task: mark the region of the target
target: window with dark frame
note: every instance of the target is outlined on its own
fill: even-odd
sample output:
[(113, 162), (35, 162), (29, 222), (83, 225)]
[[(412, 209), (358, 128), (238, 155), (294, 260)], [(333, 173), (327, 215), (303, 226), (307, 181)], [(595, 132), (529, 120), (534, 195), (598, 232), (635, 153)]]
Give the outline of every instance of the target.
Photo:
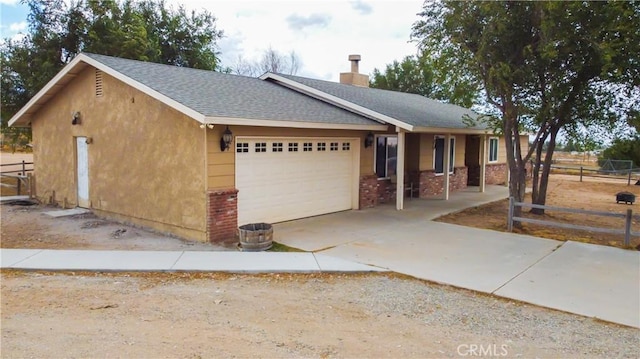
[(345, 151), (350, 151), (350, 143), (348, 142), (343, 142), (342, 145), (342, 150)]
[(283, 152), (283, 144), (282, 142), (272, 143), (272, 152)]
[(288, 145), (288, 151), (291, 152), (298, 152), (298, 143), (296, 142), (291, 143), (291, 141)]
[(494, 137), (493, 137), (489, 139), (489, 157), (488, 161), (491, 162), (497, 162), (498, 160), (498, 138)]
[(317, 145), (317, 151), (326, 151), (326, 144), (323, 142), (319, 142)]
[(338, 142), (333, 142), (331, 143), (330, 144), (330, 151), (338, 151)]
[[(436, 136), (434, 146), (434, 168), (436, 174), (443, 174), (444, 162), (444, 158), (445, 136)], [(455, 152), (455, 137), (450, 137), (450, 152), (449, 154), (450, 158), (449, 169), (449, 173), (453, 173), (454, 168)]]
[(397, 136), (379, 136), (376, 138), (375, 157), (375, 171), (378, 178), (388, 178), (391, 176), (396, 175), (397, 161), (397, 151), (398, 141)]

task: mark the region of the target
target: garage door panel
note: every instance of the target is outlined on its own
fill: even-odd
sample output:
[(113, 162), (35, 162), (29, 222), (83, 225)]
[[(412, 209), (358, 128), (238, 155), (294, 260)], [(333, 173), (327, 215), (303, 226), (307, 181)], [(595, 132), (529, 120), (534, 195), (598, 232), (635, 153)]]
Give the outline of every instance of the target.
[(356, 165), (352, 151), (354, 146), (352, 141), (341, 139), (317, 139), (313, 140), (296, 138), (271, 140), (261, 139), (240, 139), (236, 142), (248, 144), (242, 148), (245, 152), (236, 152), (236, 168), (238, 195), (239, 223), (266, 222), (273, 223), (350, 209), (352, 205), (354, 169)]

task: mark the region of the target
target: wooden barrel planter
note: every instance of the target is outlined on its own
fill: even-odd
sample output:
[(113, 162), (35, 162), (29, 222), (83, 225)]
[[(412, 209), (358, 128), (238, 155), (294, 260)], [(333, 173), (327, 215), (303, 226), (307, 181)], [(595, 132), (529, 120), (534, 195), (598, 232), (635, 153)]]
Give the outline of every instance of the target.
[(243, 251), (264, 251), (269, 249), (272, 247), (273, 239), (273, 229), (271, 224), (265, 223), (254, 223), (240, 226), (238, 230), (239, 232), (239, 249)]

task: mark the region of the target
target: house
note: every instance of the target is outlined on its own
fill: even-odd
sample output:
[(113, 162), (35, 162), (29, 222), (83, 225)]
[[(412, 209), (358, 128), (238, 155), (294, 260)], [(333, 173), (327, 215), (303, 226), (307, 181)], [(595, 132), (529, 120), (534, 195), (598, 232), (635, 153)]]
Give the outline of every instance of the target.
[(504, 183), (507, 177), (504, 141), (482, 126), (468, 126), (463, 118), (478, 116), (469, 110), (411, 94), (367, 88), (368, 76), (358, 73), (358, 56), (351, 56), (352, 72), (341, 74), (341, 83), (270, 73), (254, 78), (84, 53), (77, 56), (22, 108), (9, 122), (11, 126), (31, 126), (33, 132), (36, 195), (41, 201), (63, 206), (88, 208), (98, 215), (201, 241), (225, 242), (234, 240), (238, 225), (257, 222), (273, 223), (346, 210), (366, 208), (393, 201), (400, 210), (404, 207), (405, 185), (412, 184), (420, 197), (440, 195), (448, 199), (449, 192), (471, 186)]

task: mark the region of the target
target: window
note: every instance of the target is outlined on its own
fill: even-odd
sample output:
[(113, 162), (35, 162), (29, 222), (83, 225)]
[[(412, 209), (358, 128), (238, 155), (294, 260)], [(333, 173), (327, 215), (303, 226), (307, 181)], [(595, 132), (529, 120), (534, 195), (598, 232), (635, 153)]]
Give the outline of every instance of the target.
[(330, 143), (330, 151), (338, 151), (338, 144), (337, 142), (334, 142)]
[(323, 142), (321, 142), (317, 144), (317, 151), (326, 151), (326, 144)]
[(282, 152), (283, 150), (283, 143), (273, 143), (272, 146), (272, 152)]
[(380, 178), (387, 178), (396, 174), (397, 150), (398, 141), (397, 136), (379, 136), (376, 138), (375, 159), (375, 171), (379, 179)]
[(298, 143), (289, 143), (288, 146), (288, 151), (291, 152), (297, 152), (298, 150)]
[(350, 149), (350, 144), (351, 143), (346, 142), (342, 143), (342, 150), (345, 151), (349, 151)]
[(267, 151), (267, 147), (266, 143), (256, 143), (255, 146), (255, 152), (265, 152)]
[[(435, 136), (434, 157), (434, 168), (436, 174), (443, 174), (444, 162), (444, 158), (445, 136)], [(449, 169), (449, 173), (453, 173), (454, 166), (455, 152), (455, 137), (450, 137)]]
[(237, 145), (237, 153), (245, 153), (249, 152), (249, 145), (250, 144), (246, 143), (237, 142), (236, 147)]
[(491, 137), (489, 140), (489, 157), (488, 161), (491, 162), (497, 162), (498, 160), (498, 138), (496, 137)]
[(304, 143), (303, 146), (303, 150), (304, 152), (308, 152), (312, 151), (313, 148), (313, 144), (311, 143)]

